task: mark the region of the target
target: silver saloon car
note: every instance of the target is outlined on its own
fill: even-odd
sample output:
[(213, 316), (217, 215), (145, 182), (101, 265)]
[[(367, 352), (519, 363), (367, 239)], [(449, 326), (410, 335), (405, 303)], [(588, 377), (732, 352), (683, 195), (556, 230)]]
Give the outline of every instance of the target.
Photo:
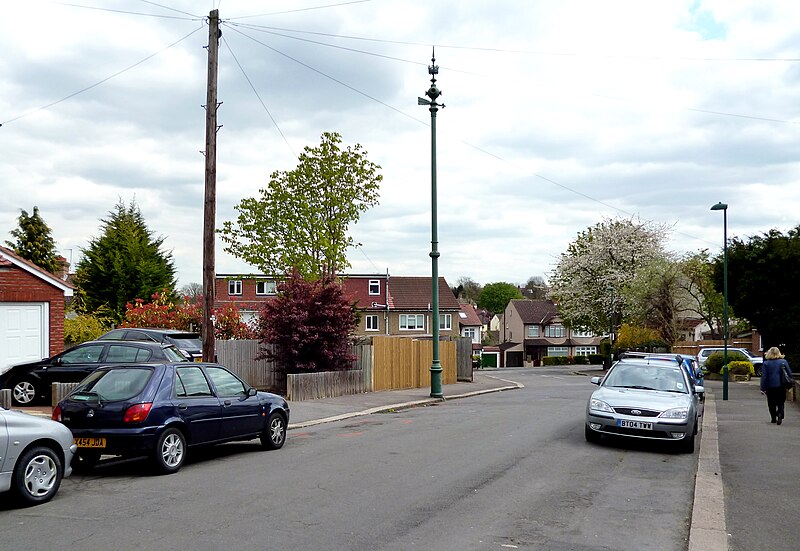
[(50, 500), (58, 491), (62, 478), (71, 475), (71, 460), (78, 447), (74, 445), (72, 432), (61, 423), (17, 411), (12, 411), (0, 407), (0, 492), (11, 492), (12, 497), (22, 506), (41, 504)]
[(704, 387), (695, 384), (680, 364), (680, 357), (672, 358), (624, 358), (613, 365), (604, 378), (593, 377), (591, 382), (601, 387), (592, 393), (586, 408), (585, 438), (588, 442), (597, 442), (604, 435), (675, 442), (681, 451), (693, 454), (701, 410), (700, 398), (704, 392)]

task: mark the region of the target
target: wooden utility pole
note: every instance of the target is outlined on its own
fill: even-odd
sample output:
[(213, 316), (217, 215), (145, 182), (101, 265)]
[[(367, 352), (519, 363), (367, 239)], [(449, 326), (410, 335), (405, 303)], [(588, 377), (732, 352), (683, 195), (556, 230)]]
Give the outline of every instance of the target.
[(217, 103), (218, 48), (220, 35), (218, 10), (212, 10), (209, 14), (208, 65), (206, 116), (205, 181), (203, 248), (203, 314), (202, 337), (203, 344), (202, 355), (205, 362), (215, 362), (215, 338), (212, 314), (215, 300), (215, 227), (216, 205), (216, 161)]

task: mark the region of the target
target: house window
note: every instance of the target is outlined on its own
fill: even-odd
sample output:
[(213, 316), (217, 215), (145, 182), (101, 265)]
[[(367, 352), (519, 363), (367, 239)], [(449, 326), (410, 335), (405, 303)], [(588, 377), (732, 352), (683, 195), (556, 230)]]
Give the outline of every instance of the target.
[(545, 337), (553, 337), (557, 338), (566, 336), (565, 329), (564, 325), (549, 325), (545, 327)]
[(473, 343), (480, 343), (478, 330), (474, 327), (464, 327), (463, 330), (463, 337), (469, 337)]
[(424, 330), (424, 314), (400, 314), (400, 330)]
[(530, 337), (539, 337), (540, 335), (540, 327), (537, 325), (531, 325), (527, 326), (527, 336)]
[(575, 348), (574, 356), (586, 356), (597, 353), (597, 346), (580, 346)]
[(452, 314), (444, 314), (439, 316), (439, 326), (440, 330), (451, 330), (452, 326)]
[(242, 295), (242, 280), (229, 280), (228, 283), (229, 287), (228, 292), (229, 295)]
[(572, 330), (572, 336), (574, 337), (583, 338), (594, 337), (593, 332), (584, 328), (576, 328)]
[(276, 283), (273, 281), (257, 281), (256, 284), (256, 295), (274, 295), (276, 292)]
[(369, 295), (380, 295), (380, 280), (369, 280)]
[(365, 318), (365, 327), (366, 331), (379, 331), (379, 319), (377, 315), (366, 315)]
[(547, 356), (561, 356), (563, 357), (568, 356), (568, 347), (547, 347)]

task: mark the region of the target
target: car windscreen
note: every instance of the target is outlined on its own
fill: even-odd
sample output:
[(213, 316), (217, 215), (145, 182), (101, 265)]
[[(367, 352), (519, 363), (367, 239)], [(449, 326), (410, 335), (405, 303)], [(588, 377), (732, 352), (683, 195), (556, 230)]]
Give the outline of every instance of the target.
[(200, 337), (190, 334), (186, 335), (170, 335), (166, 337), (166, 341), (171, 343), (183, 350), (202, 350), (202, 343)]
[(618, 363), (607, 375), (602, 384), (605, 387), (626, 388), (684, 393), (688, 392), (680, 366), (647, 365)]
[(144, 388), (154, 371), (145, 367), (133, 367), (108, 370), (95, 371), (80, 383), (69, 396), (70, 400), (81, 401), (88, 401), (97, 400), (101, 402), (110, 401), (123, 401), (138, 395)]

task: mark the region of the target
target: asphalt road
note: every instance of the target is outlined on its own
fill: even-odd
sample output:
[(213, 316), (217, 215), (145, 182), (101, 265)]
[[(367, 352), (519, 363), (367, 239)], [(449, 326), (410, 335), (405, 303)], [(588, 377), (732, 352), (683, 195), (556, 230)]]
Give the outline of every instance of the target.
[(682, 455), (662, 446), (647, 444), (587, 444), (582, 433), (585, 402), (594, 387), (586, 377), (555, 370), (504, 371), (504, 375), (527, 385), (524, 389), (455, 400), (438, 405), (369, 416), (292, 431), (282, 451), (260, 452), (256, 442), (226, 445), (193, 453), (183, 470), (172, 476), (151, 476), (142, 461), (115, 462), (98, 467), (91, 475), (68, 478), (53, 502), (31, 509), (0, 508), (0, 541), (4, 551), (48, 549), (160, 549), (401, 550), (417, 549), (434, 550), (686, 550), (697, 455)]

